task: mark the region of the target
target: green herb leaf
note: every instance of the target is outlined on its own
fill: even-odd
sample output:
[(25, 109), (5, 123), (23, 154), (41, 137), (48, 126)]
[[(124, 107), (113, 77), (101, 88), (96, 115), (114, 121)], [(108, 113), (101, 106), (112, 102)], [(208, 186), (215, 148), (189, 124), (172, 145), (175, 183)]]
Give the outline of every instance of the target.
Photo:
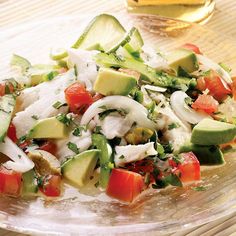
[(195, 187), (190, 188), (195, 191), (206, 191), (207, 189), (207, 187), (203, 186), (199, 186)]
[(79, 126), (74, 129), (72, 135), (73, 133), (73, 135), (78, 137), (82, 135), (82, 131), (86, 131), (87, 129), (87, 127), (85, 126)]
[(72, 116), (67, 116), (67, 115), (63, 113), (61, 114), (60, 114), (56, 116), (57, 120), (66, 125), (66, 126), (70, 126), (70, 124), (71, 124), (73, 120)]
[(38, 120), (40, 118), (36, 115), (32, 115), (31, 118), (35, 120)]
[(179, 127), (181, 126), (177, 123), (170, 123), (172, 124), (168, 125), (168, 130), (171, 130)]
[(100, 120), (104, 120), (109, 114), (116, 112), (120, 114), (122, 116), (124, 116), (128, 113), (123, 109), (108, 109), (100, 113), (99, 114), (99, 118)]
[(67, 145), (68, 148), (76, 154), (79, 154), (80, 151), (76, 144), (71, 142), (68, 142)]
[(58, 109), (64, 106), (67, 106), (67, 103), (63, 103), (59, 101), (56, 101), (52, 106), (56, 109)]
[(169, 185), (181, 187), (183, 186), (181, 181), (180, 180), (178, 176), (172, 173), (171, 174), (165, 177), (165, 179), (166, 183), (171, 184)]
[(100, 126), (95, 126), (94, 133), (100, 133), (102, 129), (102, 127)]

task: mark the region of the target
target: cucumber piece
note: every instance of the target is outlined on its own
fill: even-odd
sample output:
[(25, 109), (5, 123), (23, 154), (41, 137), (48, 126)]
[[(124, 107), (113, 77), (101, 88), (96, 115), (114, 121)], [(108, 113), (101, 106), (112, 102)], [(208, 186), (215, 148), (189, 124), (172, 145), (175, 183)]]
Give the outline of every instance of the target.
[(68, 55), (67, 51), (63, 48), (52, 48), (50, 54), (50, 58), (53, 60), (57, 61), (63, 59), (68, 56)]
[(94, 49), (94, 45), (95, 46), (97, 46), (95, 48), (101, 48), (105, 51), (108, 51), (116, 45), (123, 38), (126, 31), (125, 30), (118, 20), (113, 16), (108, 14), (102, 14), (97, 16), (89, 23), (89, 24), (86, 28), (83, 33), (72, 47), (75, 48), (88, 49)]
[(197, 145), (192, 143), (188, 143), (180, 147), (179, 151), (180, 153), (187, 152), (191, 152), (191, 151), (195, 154), (198, 159), (200, 163), (200, 165), (221, 165), (225, 163), (224, 157), (222, 152), (218, 147), (213, 145), (211, 146), (207, 146)]
[(151, 84), (163, 87), (169, 87), (177, 89), (182, 89), (184, 86), (188, 88), (191, 87), (191, 88), (196, 86), (196, 79), (191, 79), (183, 77), (179, 77), (173, 76), (163, 72), (158, 72), (153, 68), (139, 61), (129, 58), (121, 58), (114, 54), (98, 53), (100, 54), (95, 55), (95, 59), (97, 64), (100, 66), (108, 67), (123, 68), (131, 69), (141, 73), (141, 79), (145, 80), (151, 83)]
[(16, 101), (13, 95), (9, 94), (0, 97), (0, 130), (0, 142), (3, 142), (4, 139), (11, 121), (12, 116), (16, 102)]
[(27, 71), (31, 66), (31, 63), (25, 58), (15, 54), (14, 53), (11, 59), (10, 65), (12, 66), (16, 66), (21, 68), (21, 72), (23, 73)]
[(72, 184), (78, 187), (82, 187), (87, 184), (90, 178), (93, 174), (98, 158), (98, 156), (100, 152), (101, 151), (93, 149), (91, 150), (85, 151), (64, 162), (61, 168), (62, 173), (63, 177), (69, 181)]
[(112, 163), (110, 162), (111, 160), (112, 150), (105, 137), (106, 136), (104, 136), (100, 134), (93, 134), (92, 137), (92, 142), (94, 146), (95, 146), (101, 151), (99, 156), (100, 164), (100, 171), (99, 186), (103, 187), (101, 188), (106, 188), (109, 180), (111, 169)]
[(130, 31), (125, 35), (123, 39), (119, 42), (112, 48), (106, 53), (109, 53), (114, 52), (121, 46), (126, 46), (130, 47), (132, 51), (140, 51), (142, 46), (143, 46), (143, 41), (141, 36), (137, 28), (133, 27), (132, 27)]
[(37, 176), (34, 170), (33, 169), (29, 171), (25, 173), (24, 172), (22, 176), (23, 182), (22, 195), (25, 196), (33, 195), (37, 193), (38, 191)]

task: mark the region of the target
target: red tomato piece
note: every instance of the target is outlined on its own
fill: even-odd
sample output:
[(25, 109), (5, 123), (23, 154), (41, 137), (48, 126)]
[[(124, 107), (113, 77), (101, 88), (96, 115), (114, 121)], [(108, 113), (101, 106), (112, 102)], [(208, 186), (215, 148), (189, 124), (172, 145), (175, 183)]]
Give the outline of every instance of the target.
[(91, 95), (81, 83), (77, 82), (68, 87), (65, 91), (65, 97), (68, 104), (70, 108), (70, 112), (71, 111), (74, 113), (79, 114), (84, 113), (85, 110), (93, 103), (93, 99)]
[(92, 97), (93, 103), (99, 100), (104, 97), (102, 94), (97, 93)]
[(206, 85), (205, 78), (203, 77), (201, 77), (197, 79), (197, 84), (196, 88), (201, 91), (205, 91), (206, 89)]
[(216, 100), (220, 101), (224, 99), (227, 95), (232, 94), (232, 91), (230, 87), (216, 72), (212, 71), (211, 71), (208, 76), (205, 76), (204, 78), (206, 87), (209, 91), (209, 94), (213, 96)]
[(14, 91), (14, 86), (10, 83), (6, 83), (8, 84), (0, 84), (0, 96), (4, 96), (6, 92), (6, 86), (8, 86), (8, 89), (10, 93), (13, 93)]
[(42, 193), (49, 197), (56, 197), (60, 196), (61, 192), (61, 176), (57, 175), (49, 175), (44, 177), (42, 182), (42, 186), (39, 188)]
[(232, 80), (233, 81), (231, 85), (232, 92), (234, 100), (236, 100), (236, 77), (233, 77)]
[(144, 184), (143, 177), (139, 174), (123, 169), (113, 169), (110, 176), (108, 186), (106, 190), (107, 195), (125, 202), (132, 202), (142, 191), (144, 187)]
[(10, 123), (7, 134), (7, 135), (15, 144), (17, 142), (16, 129), (13, 123)]
[(192, 152), (187, 152), (189, 153), (181, 153), (180, 156), (182, 160), (180, 163), (177, 163), (172, 159), (169, 160), (169, 164), (173, 169), (172, 168), (173, 173), (180, 177), (180, 180), (183, 182), (188, 182), (199, 181), (200, 179), (201, 174), (200, 173), (200, 164), (197, 158)]
[(199, 48), (199, 47), (196, 46), (196, 45), (189, 43), (187, 43), (183, 45), (182, 44), (181, 48), (187, 49), (192, 51), (196, 53), (197, 54), (202, 54)]
[(11, 196), (19, 196), (20, 194), (22, 182), (21, 183), (22, 174), (14, 171), (13, 170), (9, 170), (2, 166), (0, 168), (0, 193)]
[(56, 144), (50, 141), (47, 141), (41, 145), (38, 149), (46, 151), (52, 154), (53, 155), (55, 155), (57, 150), (57, 148)]
[(219, 104), (217, 100), (215, 100), (211, 95), (201, 94), (203, 95), (199, 95), (196, 101), (192, 104), (192, 108), (196, 110), (200, 110), (205, 112), (209, 114), (211, 114), (217, 111), (218, 107)]

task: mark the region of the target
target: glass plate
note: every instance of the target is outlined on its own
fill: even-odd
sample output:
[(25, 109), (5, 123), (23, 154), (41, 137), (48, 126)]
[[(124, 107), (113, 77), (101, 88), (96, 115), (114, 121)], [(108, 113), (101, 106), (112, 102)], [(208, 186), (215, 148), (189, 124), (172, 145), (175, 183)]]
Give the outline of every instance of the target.
[[(145, 193), (142, 198), (130, 205), (124, 204), (106, 197), (104, 193), (94, 191), (92, 196), (87, 194), (87, 188), (80, 191), (66, 187), (64, 197), (53, 201), (47, 201), (40, 198), (34, 199), (20, 199), (0, 197), (0, 227), (15, 231), (34, 234), (39, 233), (50, 235), (107, 234), (119, 233), (136, 234), (149, 231), (156, 231), (164, 233), (177, 231), (209, 222), (236, 211), (236, 158), (232, 153), (226, 157), (227, 164), (220, 168), (205, 170), (202, 175), (202, 185), (206, 186), (207, 191), (200, 192), (194, 191), (189, 187), (156, 191), (151, 190)], [(57, 18), (23, 25), (1, 32), (0, 39), (0, 62), (1, 68), (0, 77), (9, 76), (8, 63), (12, 53), (16, 53), (24, 56), (34, 63), (45, 63), (49, 60), (48, 55), (51, 47), (69, 47), (78, 37), (85, 24), (92, 18), (88, 15)], [(143, 31), (144, 41), (162, 50), (169, 50), (186, 42), (196, 43), (206, 55), (219, 62), (223, 61), (228, 64), (236, 71), (236, 45), (225, 37), (199, 26), (192, 26), (176, 38), (166, 38)], [(127, 27), (138, 22), (126, 15), (118, 16)]]

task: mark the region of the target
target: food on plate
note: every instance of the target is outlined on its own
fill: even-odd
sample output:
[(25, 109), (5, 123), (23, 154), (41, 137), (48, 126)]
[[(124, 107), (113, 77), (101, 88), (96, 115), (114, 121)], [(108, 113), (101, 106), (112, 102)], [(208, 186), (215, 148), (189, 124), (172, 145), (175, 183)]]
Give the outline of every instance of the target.
[(0, 80), (0, 194), (14, 197), (43, 196), (53, 198), (63, 196), (64, 183), (80, 190), (89, 185), (105, 193), (110, 197), (128, 203), (135, 201), (142, 192), (149, 188), (163, 189), (169, 186), (182, 187), (192, 184), (197, 184), (201, 179), (201, 166), (222, 166), (225, 162), (223, 150), (234, 147), (236, 132), (236, 121), (235, 80), (231, 76), (228, 67), (223, 63), (218, 64), (210, 59), (195, 44), (187, 43), (167, 52), (159, 52), (145, 44), (138, 29), (134, 27), (127, 31), (114, 16), (103, 14), (94, 18), (71, 48), (55, 48), (50, 51), (51, 64), (32, 64), (24, 57), (14, 54), (11, 61), (11, 66), (19, 70), (14, 78)]

